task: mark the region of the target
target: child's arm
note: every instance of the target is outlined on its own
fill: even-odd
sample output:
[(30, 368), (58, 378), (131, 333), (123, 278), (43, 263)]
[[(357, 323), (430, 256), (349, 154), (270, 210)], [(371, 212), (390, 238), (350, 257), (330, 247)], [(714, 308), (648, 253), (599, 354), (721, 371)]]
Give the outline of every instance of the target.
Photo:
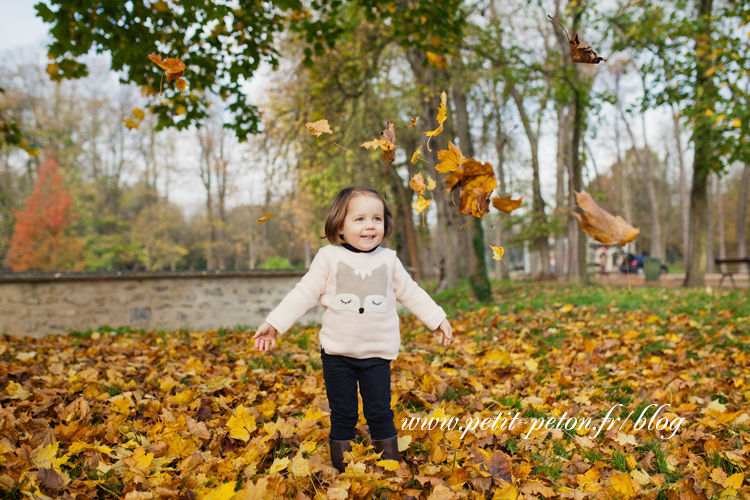
[(427, 292), (422, 289), (409, 275), (398, 258), (395, 258), (394, 289), (397, 300), (429, 328), (435, 332), (433, 336), (437, 337), (441, 333), (443, 337), (442, 341), (445, 346), (450, 345), (452, 338), (452, 329), (445, 313), (441, 307), (437, 305)]
[(253, 337), (255, 340), (255, 348), (262, 352), (269, 351), (275, 344), (276, 329), (267, 322), (264, 322), (258, 329)]
[(441, 323), (435, 331), (432, 338), (438, 337), (439, 334), (442, 334), (443, 338), (442, 342), (444, 346), (449, 346), (452, 340), (452, 328), (446, 317)]

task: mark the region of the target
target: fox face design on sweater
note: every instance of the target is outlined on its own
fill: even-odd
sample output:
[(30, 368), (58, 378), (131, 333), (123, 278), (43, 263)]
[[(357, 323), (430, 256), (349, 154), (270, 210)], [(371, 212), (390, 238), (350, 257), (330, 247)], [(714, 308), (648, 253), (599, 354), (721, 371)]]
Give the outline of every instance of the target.
[(386, 264), (382, 264), (374, 270), (359, 270), (339, 261), (336, 282), (336, 295), (331, 309), (339, 311), (353, 311), (362, 314), (366, 312), (372, 312), (387, 313), (386, 297), (388, 282), (388, 276)]

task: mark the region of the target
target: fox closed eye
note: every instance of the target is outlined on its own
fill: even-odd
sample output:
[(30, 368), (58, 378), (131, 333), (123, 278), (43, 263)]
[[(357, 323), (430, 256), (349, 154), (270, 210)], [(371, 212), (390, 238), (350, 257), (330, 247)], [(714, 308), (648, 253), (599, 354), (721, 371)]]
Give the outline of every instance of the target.
[(378, 306), (382, 304), (382, 300), (381, 302), (377, 302), (377, 303), (374, 301), (372, 301), (372, 304), (376, 306)]
[(351, 303), (351, 299), (348, 301), (341, 300), (341, 303), (344, 304), (349, 304)]

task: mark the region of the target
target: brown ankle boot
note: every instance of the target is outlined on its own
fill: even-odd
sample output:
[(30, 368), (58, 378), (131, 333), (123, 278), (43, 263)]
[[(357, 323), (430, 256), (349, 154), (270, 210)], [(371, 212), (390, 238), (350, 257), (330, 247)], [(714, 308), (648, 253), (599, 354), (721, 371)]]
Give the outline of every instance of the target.
[(399, 456), (397, 436), (394, 436), (390, 438), (382, 440), (372, 440), (372, 444), (374, 447), (375, 454), (382, 451), (381, 459), (388, 460), (394, 460), (400, 463), (400, 456)]
[(334, 468), (336, 468), (342, 474), (347, 466), (344, 463), (344, 452), (353, 450), (350, 441), (345, 441), (329, 440), (329, 445), (331, 460)]

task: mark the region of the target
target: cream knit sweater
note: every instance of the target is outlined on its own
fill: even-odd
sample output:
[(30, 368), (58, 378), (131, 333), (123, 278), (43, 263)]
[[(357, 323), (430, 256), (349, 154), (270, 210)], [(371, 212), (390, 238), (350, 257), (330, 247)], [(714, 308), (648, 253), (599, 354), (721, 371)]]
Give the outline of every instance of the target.
[(360, 359), (376, 357), (393, 360), (397, 357), (400, 346), (399, 318), (397, 314), (397, 300), (431, 330), (435, 330), (446, 317), (445, 313), (417, 283), (412, 280), (393, 250), (380, 247), (369, 253), (356, 253), (336, 245), (328, 245), (318, 251), (307, 273), (295, 287), (269, 315), (266, 320), (281, 334), (285, 332), (319, 300), (325, 310), (322, 316), (322, 325), (319, 336), (321, 345), (327, 354), (347, 356)]

